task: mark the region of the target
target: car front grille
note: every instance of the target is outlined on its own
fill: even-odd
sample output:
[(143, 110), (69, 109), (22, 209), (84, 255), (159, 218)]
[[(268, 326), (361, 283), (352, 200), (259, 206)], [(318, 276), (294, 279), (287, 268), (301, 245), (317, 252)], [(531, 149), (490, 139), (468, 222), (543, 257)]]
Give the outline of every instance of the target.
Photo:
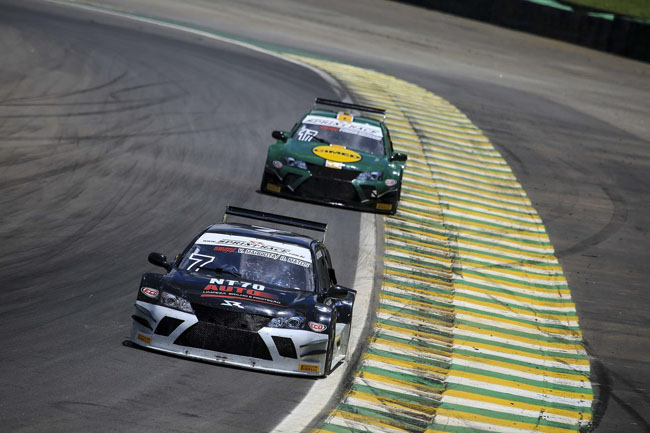
[(326, 167), (314, 164), (308, 163), (307, 167), (313, 177), (332, 179), (343, 181), (351, 181), (357, 178), (361, 172), (354, 170), (338, 169)]
[(271, 319), (271, 317), (221, 309), (213, 308), (198, 304), (191, 304), (199, 321), (208, 323), (232, 329), (256, 332), (266, 326)]
[(184, 346), (249, 357), (267, 360), (273, 360), (266, 345), (261, 337), (258, 333), (245, 330), (236, 329), (207, 322), (200, 321), (189, 328), (177, 338), (174, 344)]
[(359, 201), (358, 194), (351, 183), (337, 180), (312, 177), (303, 182), (297, 189), (296, 192), (305, 197), (321, 199), (332, 201), (357, 202)]

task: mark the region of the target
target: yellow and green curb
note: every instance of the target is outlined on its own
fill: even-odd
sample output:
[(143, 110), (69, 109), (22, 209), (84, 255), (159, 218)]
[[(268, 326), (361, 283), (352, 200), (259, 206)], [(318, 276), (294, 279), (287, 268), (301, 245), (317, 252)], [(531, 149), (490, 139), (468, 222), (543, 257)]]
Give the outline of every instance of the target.
[(384, 219), (384, 272), (374, 332), (354, 380), (340, 403), (314, 432), (354, 433), (359, 432), (495, 432), (514, 433), (535, 432), (564, 433), (590, 429), (592, 394), (589, 364), (570, 291), (541, 220), (504, 159), (475, 125), (452, 104), (422, 88), (385, 74), (348, 65), (301, 56), (293, 57), (326, 71), (344, 84), (358, 102), (387, 108), (386, 124), (390, 129), (396, 151), (410, 155), (403, 178), (402, 198), (397, 215)]

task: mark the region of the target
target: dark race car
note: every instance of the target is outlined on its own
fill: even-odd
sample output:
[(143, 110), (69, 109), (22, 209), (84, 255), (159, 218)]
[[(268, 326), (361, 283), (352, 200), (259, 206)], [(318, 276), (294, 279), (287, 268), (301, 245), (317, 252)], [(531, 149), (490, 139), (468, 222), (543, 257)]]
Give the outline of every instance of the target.
[(278, 141), (269, 147), (261, 184), (261, 192), (365, 210), (391, 214), (396, 212), (400, 197), (402, 177), (406, 155), (394, 152), (389, 133), (383, 121), (369, 115), (385, 115), (385, 110), (354, 104), (317, 98), (315, 105), (336, 107), (339, 111), (320, 108), (311, 110), (289, 131), (273, 131), (272, 136)]
[(155, 252), (149, 255), (149, 262), (165, 269), (166, 273), (145, 273), (142, 277), (133, 315), (131, 341), (141, 346), (186, 357), (269, 371), (316, 376), (325, 376), (346, 357), (356, 291), (338, 285), (328, 251), (323, 242), (306, 236), (276, 229), (237, 223), (226, 223), (226, 215), (233, 215), (319, 231), (325, 234), (326, 224), (228, 206), (223, 223), (211, 225), (196, 236), (173, 263), (168, 263), (164, 255)]

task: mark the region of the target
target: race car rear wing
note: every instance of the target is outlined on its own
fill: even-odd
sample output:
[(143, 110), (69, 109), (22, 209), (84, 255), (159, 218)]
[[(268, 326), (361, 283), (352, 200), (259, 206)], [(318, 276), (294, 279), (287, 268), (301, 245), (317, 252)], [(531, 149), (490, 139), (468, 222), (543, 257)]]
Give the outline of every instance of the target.
[(327, 224), (323, 223), (306, 220), (298, 218), (279, 215), (271, 213), (253, 210), (231, 206), (227, 206), (224, 213), (223, 222), (225, 223), (228, 215), (236, 216), (264, 221), (311, 230), (321, 232), (323, 233), (323, 241), (327, 230)]
[(323, 105), (349, 109), (356, 110), (369, 113), (378, 114), (382, 115), (385, 120), (386, 114), (386, 110), (378, 108), (356, 104), (349, 103), (345, 102), (332, 100), (321, 98), (316, 98), (313, 105)]

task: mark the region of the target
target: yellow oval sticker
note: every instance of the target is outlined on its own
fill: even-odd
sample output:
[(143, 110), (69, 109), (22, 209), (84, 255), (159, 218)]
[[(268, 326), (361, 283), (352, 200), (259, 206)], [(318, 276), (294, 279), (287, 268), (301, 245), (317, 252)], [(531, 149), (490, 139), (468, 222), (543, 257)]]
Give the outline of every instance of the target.
[(342, 146), (336, 145), (324, 145), (313, 148), (313, 153), (320, 157), (330, 161), (341, 162), (356, 162), (362, 159), (361, 155), (357, 153)]

